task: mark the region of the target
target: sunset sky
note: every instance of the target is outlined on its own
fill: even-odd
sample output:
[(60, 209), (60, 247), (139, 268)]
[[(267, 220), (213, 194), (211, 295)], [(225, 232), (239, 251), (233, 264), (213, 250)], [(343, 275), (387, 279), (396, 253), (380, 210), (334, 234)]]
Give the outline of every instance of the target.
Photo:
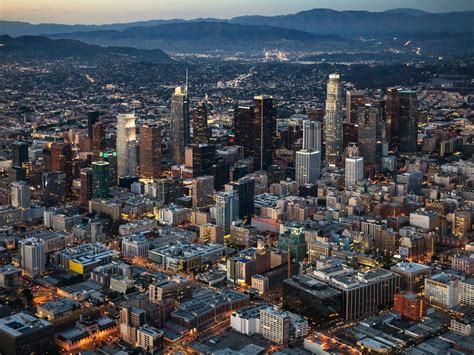
[(256, 0), (179, 0), (173, 1), (163, 0), (6, 0), (0, 0), (0, 20), (18, 20), (36, 23), (44, 22), (59, 23), (68, 23), (97, 24), (155, 19), (211, 17), (228, 18), (236, 16), (253, 14), (270, 15), (286, 14), (314, 8), (332, 8), (338, 10), (360, 10), (381, 11), (393, 8), (408, 7), (421, 9), (426, 11), (437, 12), (474, 10), (474, 0)]

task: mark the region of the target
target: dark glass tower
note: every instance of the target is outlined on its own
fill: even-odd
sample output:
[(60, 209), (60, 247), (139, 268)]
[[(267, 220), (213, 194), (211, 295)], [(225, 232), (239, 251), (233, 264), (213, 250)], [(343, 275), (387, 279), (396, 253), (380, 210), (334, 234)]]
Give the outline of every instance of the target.
[(253, 147), (254, 170), (267, 170), (271, 164), (272, 166), (273, 152), (276, 136), (276, 114), (273, 105), (273, 100), (271, 96), (260, 95), (254, 97), (253, 128)]
[(400, 134), (399, 133), (400, 143), (399, 152), (414, 153), (417, 151), (417, 140), (418, 118), (418, 103), (416, 91), (406, 90), (399, 90), (399, 100), (400, 106), (399, 110)]
[(66, 177), (66, 187), (69, 188), (72, 186), (73, 175), (72, 172), (72, 148), (70, 144), (66, 143), (53, 143), (51, 146), (51, 170), (54, 172), (61, 172), (65, 173)]
[(92, 163), (92, 194), (93, 198), (105, 198), (109, 196), (109, 163), (102, 161), (97, 161)]
[(205, 144), (191, 144), (186, 147), (186, 157), (185, 162), (187, 167), (192, 167), (193, 171), (193, 176), (196, 177), (207, 175), (210, 175), (211, 168), (215, 164), (216, 158), (216, 149), (215, 145)]
[(94, 159), (98, 159), (100, 157), (100, 153), (104, 151), (106, 147), (105, 134), (105, 127), (102, 122), (97, 122), (93, 125), (92, 130), (92, 147), (93, 157)]
[(207, 122), (208, 114), (208, 110), (206, 101), (200, 101), (195, 104), (193, 112), (193, 142), (196, 144), (205, 144), (209, 143), (210, 134)]
[(361, 156), (364, 157), (365, 166), (373, 166), (376, 170), (380, 167), (383, 151), (383, 142), (385, 134), (383, 127), (384, 107), (384, 103), (380, 101), (374, 101), (370, 103), (367, 103), (359, 108), (358, 113), (358, 145)]
[(98, 111), (91, 111), (87, 113), (88, 135), (88, 137), (91, 141), (93, 138), (93, 126), (99, 119), (99, 115), (100, 115)]
[(399, 89), (395, 88), (387, 88), (386, 111), (386, 118), (387, 134), (387, 138), (389, 145), (389, 149), (394, 151), (398, 150), (400, 141), (399, 142), (400, 120), (400, 110)]
[(28, 146), (27, 142), (22, 141), (18, 141), (13, 144), (12, 151), (12, 166), (14, 173), (14, 180), (17, 181), (21, 180), (25, 182), (27, 177), (28, 159)]
[(234, 128), (235, 144), (244, 147), (244, 156), (247, 157), (251, 156), (253, 152), (253, 130), (251, 129), (253, 120), (253, 112), (252, 107), (248, 106), (236, 106), (234, 110)]
[(237, 191), (239, 198), (239, 219), (246, 220), (249, 224), (254, 212), (254, 192), (255, 184), (253, 179), (244, 177), (235, 182), (225, 185), (225, 191)]

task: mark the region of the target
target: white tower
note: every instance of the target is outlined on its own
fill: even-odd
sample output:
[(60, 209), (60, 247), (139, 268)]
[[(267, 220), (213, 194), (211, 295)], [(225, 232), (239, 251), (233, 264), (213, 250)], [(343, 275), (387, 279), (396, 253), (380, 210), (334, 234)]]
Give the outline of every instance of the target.
[(320, 173), (320, 152), (315, 150), (301, 150), (296, 153), (295, 172), (296, 182), (300, 185), (311, 183), (315, 182), (319, 177)]
[(117, 161), (117, 173), (118, 177), (131, 176), (137, 176), (137, 149), (136, 132), (135, 113), (130, 114), (119, 114), (117, 118), (117, 137), (116, 141)]

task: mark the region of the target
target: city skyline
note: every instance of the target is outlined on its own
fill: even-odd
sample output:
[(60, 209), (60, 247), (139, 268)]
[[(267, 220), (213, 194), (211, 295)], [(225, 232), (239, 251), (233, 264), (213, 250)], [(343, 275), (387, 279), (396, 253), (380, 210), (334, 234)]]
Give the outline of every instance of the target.
[(262, 0), (256, 4), (249, 0), (240, 1), (237, 5), (229, 1), (206, 0), (201, 2), (197, 9), (193, 0), (186, 0), (171, 4), (167, 2), (142, 0), (135, 1), (133, 7), (125, 0), (114, 1), (110, 0), (95, 1), (89, 0), (80, 2), (76, 0), (57, 3), (53, 1), (25, 0), (4, 0), (0, 6), (1, 20), (20, 21), (35, 23), (90, 24), (99, 24), (122, 23), (160, 19), (182, 19), (213, 18), (226, 19), (238, 16), (254, 15), (271, 16), (284, 15), (317, 8), (327, 8), (339, 11), (349, 10), (378, 12), (398, 8), (412, 8), (429, 12), (441, 12), (474, 11), (474, 3), (469, 0), (456, 0), (448, 2), (441, 0), (419, 0), (415, 2), (407, 0), (386, 1), (372, 0), (362, 0), (358, 1), (342, 0), (333, 1), (327, 0), (300, 0), (288, 2), (282, 1)]

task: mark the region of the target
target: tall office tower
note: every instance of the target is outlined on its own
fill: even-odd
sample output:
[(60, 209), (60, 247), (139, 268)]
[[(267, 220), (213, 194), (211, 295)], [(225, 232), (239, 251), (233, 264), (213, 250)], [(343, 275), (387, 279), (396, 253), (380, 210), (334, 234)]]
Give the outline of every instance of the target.
[(387, 138), (389, 145), (389, 149), (394, 151), (398, 150), (400, 142), (400, 111), (399, 88), (387, 88), (386, 109), (386, 116), (387, 134)]
[(185, 164), (187, 168), (192, 168), (194, 177), (197, 177), (205, 175), (211, 175), (211, 167), (215, 164), (216, 158), (216, 149), (215, 145), (205, 144), (191, 144), (185, 147)]
[(88, 206), (89, 201), (92, 199), (92, 168), (82, 168), (80, 174), (80, 184), (81, 182), (80, 191), (80, 201), (83, 206)]
[(295, 173), (296, 181), (298, 185), (302, 185), (315, 182), (319, 178), (320, 172), (320, 152), (315, 150), (301, 150), (296, 152)]
[(221, 190), (224, 185), (230, 182), (230, 171), (228, 163), (224, 161), (219, 161), (211, 167), (209, 175), (215, 176), (214, 177), (214, 187), (216, 191)]
[(225, 236), (230, 233), (230, 228), (233, 222), (239, 220), (239, 197), (237, 191), (230, 191), (226, 192), (220, 192), (216, 193), (215, 197), (216, 205), (215, 203), (216, 211), (216, 224), (223, 227)]
[(135, 114), (119, 114), (117, 118), (117, 137), (116, 141), (117, 159), (117, 170), (118, 178), (128, 176), (136, 176), (137, 158)]
[(283, 344), (288, 342), (290, 338), (290, 317), (288, 313), (271, 307), (260, 311), (260, 330), (263, 337), (272, 341), (279, 344)]
[(93, 138), (93, 125), (97, 122), (99, 121), (99, 115), (100, 115), (98, 111), (89, 111), (87, 114), (88, 133), (88, 137), (91, 141)]
[(335, 165), (340, 161), (342, 153), (343, 143), (343, 131), (342, 108), (342, 98), (339, 74), (330, 74), (327, 86), (326, 110), (324, 118), (324, 134), (326, 145), (326, 164)]
[(304, 120), (303, 123), (303, 143), (302, 150), (314, 150), (321, 151), (321, 145), (322, 135), (321, 126), (321, 122), (316, 121)]
[(105, 132), (105, 127), (102, 122), (97, 122), (93, 125), (92, 130), (92, 145), (93, 159), (95, 159), (96, 160), (100, 158), (100, 153), (104, 151), (105, 151), (106, 147)]
[(236, 106), (234, 109), (234, 126), (235, 144), (243, 147), (244, 151), (244, 157), (248, 157), (252, 155), (253, 149), (253, 132), (252, 128), (253, 116), (253, 108), (249, 106)]
[(254, 97), (254, 106), (253, 127), (246, 127), (253, 130), (253, 151), (252, 155), (254, 160), (254, 170), (267, 170), (272, 163), (274, 145), (276, 137), (276, 113), (273, 107), (273, 100), (272, 96), (259, 95)]
[(109, 186), (113, 186), (117, 185), (117, 155), (116, 151), (110, 150), (105, 151), (100, 153), (100, 158), (104, 161), (109, 163)]
[(383, 120), (384, 114), (384, 103), (380, 101), (374, 101), (374, 102), (363, 104), (365, 105), (359, 107), (358, 114), (358, 145), (361, 157), (364, 157), (364, 163), (368, 166), (374, 166), (376, 171), (381, 165), (383, 150), (383, 145), (385, 137), (385, 132)]
[(172, 97), (171, 106), (170, 140), (171, 160), (178, 164), (183, 164), (185, 157), (185, 148), (190, 142), (189, 103), (186, 88), (177, 87)]
[(199, 101), (195, 103), (193, 113), (193, 142), (196, 144), (205, 144), (209, 143), (210, 136), (210, 132), (208, 126), (207, 117), (208, 119), (208, 112), (207, 105), (206, 101)]
[(140, 130), (140, 141), (139, 145), (140, 153), (140, 175), (141, 178), (150, 179), (158, 179), (161, 174), (161, 129), (157, 126), (143, 125)]
[(231, 183), (225, 185), (225, 191), (236, 191), (239, 197), (239, 219), (243, 220), (250, 223), (252, 217), (254, 213), (254, 197), (255, 183), (253, 178), (243, 177), (238, 180)]
[(197, 177), (192, 180), (192, 204), (193, 208), (207, 207), (213, 204), (214, 188), (214, 176), (203, 176), (201, 177)]
[(104, 161), (96, 161), (92, 163), (92, 198), (107, 198), (109, 195), (109, 163)]
[(31, 207), (31, 196), (29, 187), (27, 183), (23, 181), (19, 181), (11, 183), (11, 203), (13, 207), (19, 208), (26, 209)]
[(350, 188), (356, 184), (364, 179), (364, 158), (359, 156), (352, 156), (350, 157), (346, 157), (345, 164), (345, 184), (346, 188)]
[(409, 90), (399, 90), (399, 97), (400, 106), (399, 111), (399, 122), (400, 132), (399, 139), (400, 143), (399, 150), (405, 153), (415, 153), (417, 150), (417, 145), (418, 113), (418, 105), (417, 92)]
[(66, 177), (66, 187), (69, 188), (72, 186), (73, 177), (72, 168), (72, 148), (70, 144), (66, 143), (53, 143), (51, 146), (51, 170), (54, 172), (61, 172), (65, 173)]
[(26, 181), (27, 177), (28, 159), (29, 161), (28, 152), (28, 143), (24, 141), (16, 141), (12, 147), (12, 167), (14, 174), (14, 181)]
[(36, 238), (30, 238), (28, 239), (20, 240), (18, 243), (20, 247), (21, 255), (21, 266), (24, 271), (28, 275), (33, 278), (40, 276), (45, 269), (45, 255), (44, 246), (43, 242)]
[(346, 123), (354, 124), (358, 124), (358, 113), (359, 107), (364, 106), (366, 101), (364, 97), (364, 92), (355, 90), (356, 91), (346, 91)]

